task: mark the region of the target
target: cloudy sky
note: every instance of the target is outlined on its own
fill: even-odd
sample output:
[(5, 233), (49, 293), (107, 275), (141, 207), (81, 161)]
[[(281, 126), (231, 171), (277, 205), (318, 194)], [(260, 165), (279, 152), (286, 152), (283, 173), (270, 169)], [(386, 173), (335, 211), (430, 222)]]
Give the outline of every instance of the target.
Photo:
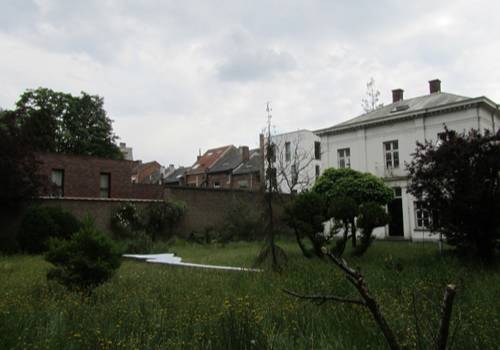
[(427, 94), (427, 80), (441, 78), (443, 91), (474, 97), (484, 95), (500, 103), (500, 2), (496, 0), (410, 1), (389, 0), (369, 1), (313, 0), (293, 1), (214, 1), (38, 0), (0, 0), (0, 107), (11, 108), (23, 90), (42, 86), (75, 94), (83, 91), (104, 96), (106, 109), (121, 140), (134, 148), (134, 158), (186, 165), (192, 164), (198, 151), (227, 144), (257, 146), (259, 132), (266, 124), (265, 101), (272, 101), (274, 123), (278, 131), (290, 131), (303, 128), (316, 129), (329, 126), (360, 114), (367, 81), (373, 76), (384, 103), (390, 103), (392, 88), (404, 88), (406, 97)]

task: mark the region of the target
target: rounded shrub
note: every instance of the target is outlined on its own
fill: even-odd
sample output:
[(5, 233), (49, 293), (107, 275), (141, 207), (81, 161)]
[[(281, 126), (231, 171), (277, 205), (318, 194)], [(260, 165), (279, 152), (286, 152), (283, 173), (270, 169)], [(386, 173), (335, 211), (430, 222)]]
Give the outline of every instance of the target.
[(121, 263), (120, 258), (120, 250), (110, 238), (96, 229), (91, 221), (87, 221), (79, 231), (72, 236), (70, 240), (65, 240), (53, 238), (49, 240), (49, 249), (45, 256), (46, 260), (56, 267), (48, 271), (47, 278), (50, 280), (55, 280), (60, 283), (71, 289), (89, 290), (107, 281), (119, 267)]

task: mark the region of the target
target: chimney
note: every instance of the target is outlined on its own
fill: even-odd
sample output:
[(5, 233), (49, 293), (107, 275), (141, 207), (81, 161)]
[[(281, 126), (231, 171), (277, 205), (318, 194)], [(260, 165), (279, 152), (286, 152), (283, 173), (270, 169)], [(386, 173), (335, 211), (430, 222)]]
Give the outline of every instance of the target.
[(395, 89), (393, 90), (392, 91), (393, 103), (395, 103), (401, 100), (403, 100), (403, 96), (404, 90), (402, 89)]
[(437, 93), (441, 92), (441, 82), (439, 79), (429, 80), (429, 90), (430, 94)]
[(249, 147), (247, 146), (240, 146), (240, 150), (242, 158), (242, 162), (248, 161), (249, 159)]

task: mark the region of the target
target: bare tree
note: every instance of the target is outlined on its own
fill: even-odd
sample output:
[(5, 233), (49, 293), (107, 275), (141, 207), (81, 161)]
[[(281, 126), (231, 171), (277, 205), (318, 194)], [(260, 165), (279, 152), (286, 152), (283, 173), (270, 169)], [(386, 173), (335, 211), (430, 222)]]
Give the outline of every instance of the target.
[[(333, 264), (337, 266), (344, 274), (347, 279), (355, 288), (358, 292), (360, 298), (355, 298), (332, 295), (304, 295), (285, 289), (284, 292), (298, 298), (322, 304), (328, 301), (333, 301), (358, 305), (365, 307), (369, 310), (374, 320), (382, 332), (387, 342), (390, 349), (397, 350), (402, 348), (394, 332), (385, 318), (380, 305), (370, 292), (364, 276), (357, 270), (350, 267), (345, 260), (336, 256), (324, 247), (323, 250), (325, 254)], [(435, 339), (434, 349), (445, 350), (447, 346), (453, 301), (456, 293), (456, 285), (450, 284), (446, 286), (441, 308), (441, 319), (438, 333)]]
[(383, 103), (379, 103), (380, 95), (380, 91), (377, 90), (375, 86), (375, 81), (373, 77), (367, 82), (366, 87), (366, 97), (362, 99), (362, 101), (361, 105), (364, 111), (366, 112), (370, 112), (379, 108), (383, 107)]
[(314, 149), (314, 145), (308, 147), (302, 139), (300, 135), (296, 135), (294, 139), (288, 140), (284, 139), (276, 140), (275, 145), (276, 159), (275, 166), (277, 174), (277, 181), (276, 186), (279, 191), (286, 189), (287, 192), (294, 193), (309, 187), (314, 181), (314, 175), (308, 171), (315, 158)]
[(267, 233), (267, 240), (266, 244), (258, 256), (255, 264), (260, 265), (262, 264), (271, 257), (271, 266), (274, 271), (281, 271), (281, 261), (286, 261), (286, 254), (281, 248), (276, 245), (275, 240), (274, 214), (273, 205), (273, 196), (277, 193), (275, 161), (276, 155), (275, 151), (276, 149), (275, 145), (271, 142), (271, 111), (270, 102), (267, 102), (266, 111), (268, 115), (268, 123), (266, 133), (266, 141), (264, 158), (265, 166), (265, 183), (264, 194), (267, 212), (267, 220), (268, 220), (266, 229)]

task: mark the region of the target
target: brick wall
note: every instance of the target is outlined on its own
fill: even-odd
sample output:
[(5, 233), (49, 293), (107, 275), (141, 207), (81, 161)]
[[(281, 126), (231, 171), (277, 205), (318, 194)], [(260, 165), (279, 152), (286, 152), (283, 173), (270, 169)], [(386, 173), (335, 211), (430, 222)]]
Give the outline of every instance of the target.
[[(40, 163), (39, 172), (43, 177), (50, 181), (52, 170), (56, 169), (60, 169), (64, 170), (64, 197), (71, 197), (100, 198), (100, 173), (110, 173), (110, 198), (130, 198), (131, 192), (131, 170), (134, 163), (126, 160), (115, 160), (93, 157), (46, 153), (37, 154), (37, 159)], [(46, 192), (41, 195), (49, 195), (51, 192)]]
[(245, 181), (248, 185), (248, 189), (252, 190), (257, 191), (259, 190), (261, 185), (260, 180), (260, 174), (258, 173), (248, 173), (250, 174), (245, 174), (233, 175), (232, 184), (233, 182), (233, 188), (238, 189), (240, 188), (240, 182)]
[(94, 220), (96, 227), (105, 232), (111, 233), (111, 217), (115, 210), (125, 203), (130, 202), (134, 203), (139, 210), (141, 210), (154, 200), (134, 200), (108, 199), (76, 199), (54, 198), (44, 198), (34, 202), (44, 206), (60, 207), (70, 212), (78, 218), (83, 220), (86, 216), (90, 216)]
[[(244, 190), (236, 190), (214, 189), (186, 187), (167, 187), (165, 190), (165, 198), (169, 200), (175, 200), (184, 202), (187, 207), (187, 212), (178, 230), (180, 235), (186, 236), (193, 232), (202, 232), (208, 228), (219, 228), (224, 224), (229, 210), (233, 206), (241, 204), (245, 205), (256, 210), (265, 210), (264, 195), (260, 192)], [(281, 199), (274, 202), (274, 208), (276, 227), (283, 229), (285, 226), (281, 219), (283, 211), (283, 204), (289, 200), (289, 195), (284, 195)]]

